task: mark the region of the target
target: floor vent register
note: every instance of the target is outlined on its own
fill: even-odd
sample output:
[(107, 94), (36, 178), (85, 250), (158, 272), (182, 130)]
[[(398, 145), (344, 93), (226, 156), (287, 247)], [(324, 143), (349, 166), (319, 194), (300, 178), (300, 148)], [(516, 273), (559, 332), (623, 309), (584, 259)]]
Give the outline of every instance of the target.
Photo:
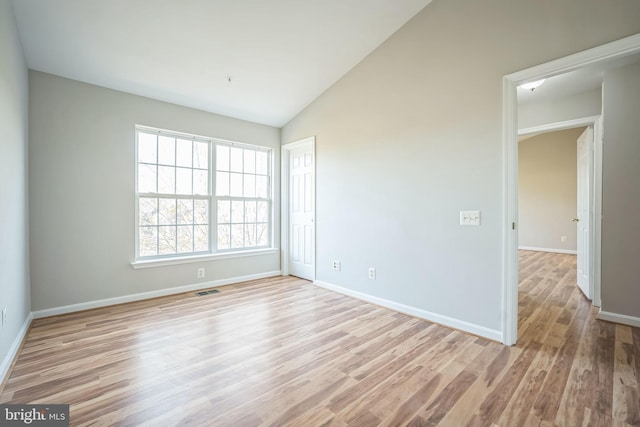
[(205, 296), (207, 295), (219, 293), (220, 291), (216, 289), (210, 289), (212, 290), (207, 290), (196, 292), (195, 295), (200, 296)]

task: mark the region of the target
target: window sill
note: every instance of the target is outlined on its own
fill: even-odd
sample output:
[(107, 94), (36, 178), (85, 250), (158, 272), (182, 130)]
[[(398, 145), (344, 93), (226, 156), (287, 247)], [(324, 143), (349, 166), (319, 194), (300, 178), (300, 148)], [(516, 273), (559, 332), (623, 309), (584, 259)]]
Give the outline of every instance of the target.
[(280, 250), (277, 248), (266, 248), (264, 249), (251, 250), (239, 252), (230, 252), (179, 257), (156, 259), (142, 260), (131, 262), (132, 269), (140, 269), (175, 265), (209, 261), (245, 257), (263, 255), (277, 254)]

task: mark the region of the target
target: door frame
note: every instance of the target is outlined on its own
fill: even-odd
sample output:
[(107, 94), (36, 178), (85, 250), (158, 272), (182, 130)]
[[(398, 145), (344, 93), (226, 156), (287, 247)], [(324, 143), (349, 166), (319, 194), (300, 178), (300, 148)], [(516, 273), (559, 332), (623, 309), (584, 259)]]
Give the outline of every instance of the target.
[(584, 126), (593, 128), (592, 164), (589, 169), (589, 179), (592, 184), (590, 193), (590, 214), (588, 255), (589, 261), (588, 279), (589, 283), (589, 291), (594, 306), (600, 307), (600, 262), (601, 240), (601, 220), (596, 221), (596, 216), (601, 219), (602, 185), (602, 134), (601, 115), (597, 115), (541, 125), (517, 130), (518, 137), (530, 134), (545, 133), (575, 128)]
[[(605, 64), (609, 61), (640, 52), (640, 33), (625, 38), (523, 70), (503, 76), (503, 232), (502, 255), (503, 259), (502, 288), (502, 343), (509, 345), (516, 344), (518, 337), (518, 234), (517, 230), (518, 220), (518, 199), (517, 86), (529, 82), (551, 77), (590, 66)], [(600, 282), (600, 251), (602, 187), (595, 184), (594, 205), (598, 209), (594, 214), (595, 229), (594, 234), (594, 256), (597, 269), (594, 274), (596, 282)], [(594, 164), (594, 171), (601, 176), (601, 168)]]
[(315, 143), (315, 136), (311, 136), (300, 140), (282, 145), (281, 150), (281, 259), (282, 275), (285, 276), (289, 275), (290, 224), (290, 191), (289, 186), (290, 176), (290, 151), (305, 147), (310, 147), (313, 157), (313, 218), (314, 218), (312, 230), (314, 246), (312, 255), (313, 269), (313, 275), (312, 280), (315, 281), (316, 275), (316, 189), (316, 166)]

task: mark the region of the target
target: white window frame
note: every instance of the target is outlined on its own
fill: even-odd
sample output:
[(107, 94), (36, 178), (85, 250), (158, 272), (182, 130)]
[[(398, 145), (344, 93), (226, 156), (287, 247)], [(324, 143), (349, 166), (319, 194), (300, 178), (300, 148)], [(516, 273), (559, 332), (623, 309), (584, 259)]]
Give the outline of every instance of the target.
[[(278, 249), (273, 247), (274, 214), (273, 209), (274, 192), (273, 183), (273, 150), (268, 147), (185, 133), (140, 125), (135, 125), (135, 248), (134, 261), (130, 263), (134, 269), (199, 262), (216, 259), (220, 259), (251, 256), (265, 254), (277, 253)], [(184, 195), (178, 195), (154, 193), (139, 193), (138, 188), (138, 171), (139, 161), (138, 138), (139, 132), (152, 133), (184, 139), (209, 143), (208, 174), (208, 181), (209, 191), (207, 195), (188, 195), (188, 199), (205, 199), (209, 201), (209, 216), (208, 231), (209, 247), (207, 251), (199, 252), (168, 254), (140, 257), (140, 224), (139, 199), (144, 196), (184, 198)], [(232, 248), (219, 250), (217, 242), (218, 225), (217, 208), (218, 199), (247, 200), (257, 200), (257, 198), (217, 196), (215, 178), (217, 169), (216, 160), (216, 152), (219, 145), (259, 151), (267, 153), (267, 186), (267, 198), (259, 198), (268, 202), (267, 245), (257, 247)]]
[[(212, 213), (216, 229), (212, 234), (213, 242), (214, 252), (219, 253), (227, 253), (267, 249), (272, 247), (273, 235), (273, 150), (267, 147), (214, 139), (214, 143), (215, 151), (212, 158), (212, 178), (218, 172), (225, 172), (217, 170), (217, 147), (220, 146), (250, 150), (257, 152), (262, 152), (267, 154), (267, 197), (254, 197), (223, 195), (218, 195), (215, 178), (213, 182), (213, 198)], [(217, 227), (218, 229), (218, 201), (222, 200), (237, 201), (256, 201), (267, 202), (267, 241), (266, 245), (251, 247), (235, 248), (231, 247), (222, 249), (218, 248)], [(243, 160), (243, 170), (242, 175), (265, 176), (262, 174), (244, 172), (244, 157)], [(238, 173), (229, 171), (229, 173)], [(259, 224), (257, 221), (253, 224)]]

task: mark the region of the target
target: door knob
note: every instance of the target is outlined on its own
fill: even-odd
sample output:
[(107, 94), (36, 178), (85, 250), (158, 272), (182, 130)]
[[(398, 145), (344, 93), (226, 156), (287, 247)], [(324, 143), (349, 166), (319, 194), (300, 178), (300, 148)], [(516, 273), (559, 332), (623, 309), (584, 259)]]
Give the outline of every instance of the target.
[(575, 222), (579, 222), (579, 218), (575, 217), (573, 217), (572, 221)]

